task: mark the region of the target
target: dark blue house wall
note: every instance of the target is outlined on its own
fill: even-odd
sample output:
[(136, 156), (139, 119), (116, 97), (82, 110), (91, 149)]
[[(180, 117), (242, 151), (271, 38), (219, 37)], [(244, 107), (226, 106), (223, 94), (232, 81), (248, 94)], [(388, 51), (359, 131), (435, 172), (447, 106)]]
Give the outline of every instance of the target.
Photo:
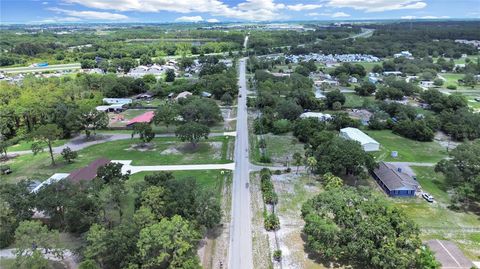
[(380, 186), (389, 196), (396, 197), (411, 197), (415, 196), (415, 191), (413, 190), (389, 190), (387, 186), (373, 173), (372, 174), (373, 177)]

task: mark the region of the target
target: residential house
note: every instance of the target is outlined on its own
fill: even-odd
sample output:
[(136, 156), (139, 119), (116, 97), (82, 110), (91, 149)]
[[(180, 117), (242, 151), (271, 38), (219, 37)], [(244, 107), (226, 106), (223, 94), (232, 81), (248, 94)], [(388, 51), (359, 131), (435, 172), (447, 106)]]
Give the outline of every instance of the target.
[(80, 183), (82, 181), (90, 181), (96, 178), (98, 169), (103, 166), (104, 166), (109, 163), (110, 163), (110, 160), (105, 158), (101, 158), (92, 162), (87, 166), (76, 170), (71, 173), (67, 178), (70, 182), (76, 183)]
[(386, 193), (391, 196), (396, 197), (413, 197), (416, 193), (419, 188), (419, 183), (410, 176), (402, 171), (401, 169), (394, 166), (394, 165), (383, 162), (380, 162), (378, 167), (372, 171), (372, 176)]

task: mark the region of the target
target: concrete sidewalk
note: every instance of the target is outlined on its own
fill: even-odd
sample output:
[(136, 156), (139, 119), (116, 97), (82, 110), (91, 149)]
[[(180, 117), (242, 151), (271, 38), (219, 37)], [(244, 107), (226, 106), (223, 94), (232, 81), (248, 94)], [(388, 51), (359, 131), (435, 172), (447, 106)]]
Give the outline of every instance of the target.
[(135, 166), (131, 165), (132, 160), (113, 160), (112, 163), (119, 163), (123, 164), (122, 171), (125, 174), (129, 171), (133, 174), (141, 172), (152, 171), (175, 171), (208, 170), (235, 170), (235, 163), (219, 164), (208, 164), (186, 165), (165, 165), (143, 166)]

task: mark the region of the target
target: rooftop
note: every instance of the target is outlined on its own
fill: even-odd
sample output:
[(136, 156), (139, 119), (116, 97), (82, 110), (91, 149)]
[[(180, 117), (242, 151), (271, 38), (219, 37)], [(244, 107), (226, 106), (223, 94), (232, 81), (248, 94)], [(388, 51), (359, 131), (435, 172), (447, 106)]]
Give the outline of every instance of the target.
[(390, 191), (395, 190), (417, 190), (418, 186), (419, 186), (418, 182), (405, 173), (398, 170), (398, 168), (391, 164), (386, 163), (382, 161), (377, 168), (373, 172), (385, 185)]
[(71, 182), (75, 182), (78, 183), (83, 180), (87, 181), (91, 181), (92, 180), (97, 176), (97, 172), (98, 168), (107, 164), (110, 163), (110, 160), (105, 158), (101, 158), (94, 161), (87, 166), (76, 170), (71, 173), (68, 177), (68, 178)]
[(379, 144), (379, 142), (378, 142), (357, 128), (348, 127), (340, 130), (340, 133), (352, 140), (354, 140), (360, 142), (362, 145), (370, 143)]
[(127, 126), (129, 126), (136, 123), (149, 123), (153, 120), (155, 113), (154, 111), (149, 111), (132, 119), (127, 123)]

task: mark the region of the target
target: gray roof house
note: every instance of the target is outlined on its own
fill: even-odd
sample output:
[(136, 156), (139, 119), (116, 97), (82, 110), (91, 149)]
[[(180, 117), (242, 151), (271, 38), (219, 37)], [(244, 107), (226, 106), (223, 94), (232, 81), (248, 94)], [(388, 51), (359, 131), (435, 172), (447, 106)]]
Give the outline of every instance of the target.
[(407, 174), (402, 172), (400, 168), (395, 167), (394, 165), (383, 162), (380, 162), (378, 167), (372, 171), (372, 175), (377, 182), (388, 195), (395, 197), (410, 197), (414, 196), (419, 187), (419, 183)]

